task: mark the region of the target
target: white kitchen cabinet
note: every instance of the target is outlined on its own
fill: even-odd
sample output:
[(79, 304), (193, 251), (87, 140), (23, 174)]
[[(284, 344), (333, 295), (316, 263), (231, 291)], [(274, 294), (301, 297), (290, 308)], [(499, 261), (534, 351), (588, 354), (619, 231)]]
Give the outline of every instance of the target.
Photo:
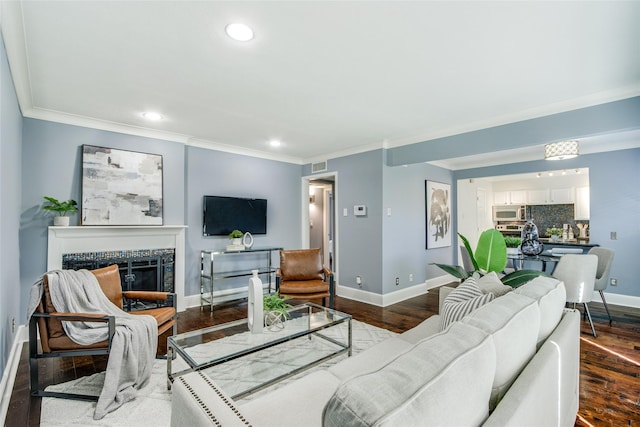
[(530, 205), (543, 205), (549, 203), (549, 189), (537, 189), (535, 190), (527, 190), (527, 203)]
[(573, 187), (569, 188), (536, 189), (527, 191), (527, 203), (530, 205), (565, 204), (573, 204), (575, 200), (575, 191)]
[(510, 202), (510, 192), (508, 191), (497, 191), (495, 192), (494, 193), (494, 205), (508, 205)]
[(577, 187), (575, 193), (574, 218), (576, 220), (590, 220), (590, 191), (589, 187)]
[(511, 204), (520, 205), (525, 205), (527, 202), (527, 192), (524, 190), (518, 190), (516, 191), (510, 191), (510, 202)]
[(550, 204), (573, 204), (575, 199), (574, 195), (576, 190), (572, 187), (570, 188), (559, 188), (550, 190)]
[(494, 205), (522, 205), (526, 204), (527, 200), (527, 192), (524, 190), (515, 190), (513, 191), (498, 191), (494, 192)]

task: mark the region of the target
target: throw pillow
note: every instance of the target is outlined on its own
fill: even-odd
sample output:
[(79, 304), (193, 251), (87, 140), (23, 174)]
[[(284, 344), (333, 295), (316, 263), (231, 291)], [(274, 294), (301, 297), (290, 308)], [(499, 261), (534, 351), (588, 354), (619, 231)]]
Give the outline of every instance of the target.
[(484, 294), (477, 284), (476, 279), (470, 278), (451, 291), (444, 301), (442, 307), (442, 311), (440, 319), (440, 331), (444, 331), (451, 324), (459, 320), (479, 307), (486, 304), (494, 299), (494, 295), (491, 293)]
[(490, 272), (483, 276), (476, 281), (478, 286), (484, 294), (491, 293), (496, 297), (499, 297), (513, 290), (513, 288), (502, 283), (498, 276), (495, 272)]

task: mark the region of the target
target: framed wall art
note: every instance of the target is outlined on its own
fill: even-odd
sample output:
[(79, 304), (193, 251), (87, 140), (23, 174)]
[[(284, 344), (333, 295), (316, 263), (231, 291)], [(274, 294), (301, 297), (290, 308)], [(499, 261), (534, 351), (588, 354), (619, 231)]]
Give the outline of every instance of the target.
[(426, 248), (431, 249), (450, 246), (452, 245), (451, 218), (451, 195), (450, 184), (442, 183), (426, 180), (425, 183), (426, 225)]
[(163, 225), (163, 160), (161, 155), (87, 145), (83, 145), (82, 160), (82, 188), (81, 221), (82, 225)]

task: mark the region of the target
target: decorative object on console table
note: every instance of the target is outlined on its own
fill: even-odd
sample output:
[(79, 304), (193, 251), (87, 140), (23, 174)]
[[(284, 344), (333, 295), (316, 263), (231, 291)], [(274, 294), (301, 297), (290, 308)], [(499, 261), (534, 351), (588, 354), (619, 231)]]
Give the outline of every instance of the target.
[(239, 230), (235, 229), (228, 235), (228, 239), (232, 241), (232, 244), (226, 246), (226, 250), (231, 251), (244, 250), (245, 248), (243, 242), (243, 238), (244, 234)]
[[(87, 145), (83, 145), (82, 211), (82, 225), (163, 225), (163, 160), (161, 155), (151, 154)], [(126, 192), (121, 189), (126, 188)]]
[(246, 232), (243, 236), (242, 241), (243, 246), (247, 249), (249, 249), (253, 246), (254, 242), (254, 239), (251, 233), (250, 232)]
[(248, 297), (248, 312), (247, 323), (250, 331), (255, 334), (262, 333), (264, 324), (264, 310), (262, 282), (258, 275), (259, 270), (252, 270), (252, 276), (249, 280)]
[(77, 202), (71, 199), (66, 201), (62, 202), (52, 197), (44, 196), (45, 200), (51, 204), (43, 206), (43, 209), (46, 210), (57, 212), (58, 216), (54, 217), (54, 226), (69, 226), (69, 216), (67, 216), (67, 212), (73, 213), (78, 211), (77, 206)]
[(425, 183), (426, 224), (426, 248), (431, 249), (451, 246), (452, 242), (451, 231), (451, 197), (450, 184), (436, 182), (427, 180)]

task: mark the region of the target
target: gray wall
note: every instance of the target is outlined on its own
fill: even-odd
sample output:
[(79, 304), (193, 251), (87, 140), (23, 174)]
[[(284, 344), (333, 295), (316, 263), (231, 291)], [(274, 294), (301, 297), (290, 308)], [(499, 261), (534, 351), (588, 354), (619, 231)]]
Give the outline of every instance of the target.
[[(374, 150), (368, 152), (328, 160), (328, 172), (337, 172), (337, 183), (335, 191), (335, 198), (337, 207), (336, 268), (339, 274), (339, 285), (356, 288), (356, 276), (362, 276), (362, 290), (382, 295), (382, 220), (383, 150)], [(366, 205), (368, 215), (356, 217), (353, 213), (353, 205)], [(303, 176), (311, 175), (310, 165), (304, 165)], [(343, 215), (343, 209), (347, 209), (347, 216)]]
[[(394, 167), (384, 167), (383, 250), (383, 294), (423, 283), (427, 280), (443, 275), (443, 271), (431, 263), (435, 262), (448, 264), (452, 263), (456, 238), (455, 219), (455, 195), (452, 193), (452, 246), (426, 250), (426, 225), (425, 180), (429, 180), (452, 184), (452, 171), (423, 163), (413, 165)], [(395, 280), (397, 276), (401, 283), (396, 287)], [(391, 208), (391, 216), (387, 215), (387, 208)], [(413, 282), (409, 280), (409, 274), (413, 274)], [(451, 185), (452, 192), (455, 186)]]
[[(202, 236), (202, 201), (204, 195), (229, 196), (267, 199), (267, 235), (254, 235), (254, 247), (282, 247), (286, 249), (299, 248), (301, 239), (301, 166), (270, 160), (256, 158), (192, 147), (187, 147), (185, 168), (186, 180), (186, 219), (189, 227), (187, 232), (186, 269), (186, 295), (199, 294), (200, 250), (221, 250), (231, 242), (225, 236), (206, 237)], [(235, 281), (227, 280), (216, 285), (217, 290), (240, 286), (247, 286), (247, 277)], [(279, 261), (275, 255), (274, 262)]]
[[(177, 143), (33, 119), (24, 119), (23, 136), (22, 192), (20, 239), (20, 284), (21, 301), (26, 302), (30, 286), (46, 271), (47, 245), (47, 227), (52, 224), (51, 214), (45, 212), (41, 208), (45, 195), (64, 200), (71, 198), (81, 203), (82, 155), (82, 145), (87, 144), (163, 155), (163, 204), (165, 225), (175, 225), (184, 224), (184, 208), (185, 204), (184, 189), (184, 146)], [(79, 225), (79, 218), (77, 214), (71, 217), (71, 225)], [(23, 318), (26, 309), (22, 307)]]
[[(640, 284), (637, 279), (636, 263), (640, 238), (640, 221), (638, 221), (640, 210), (640, 189), (637, 184), (640, 180), (640, 148), (606, 153), (583, 155), (573, 159), (558, 162), (538, 161), (458, 171), (454, 174), (454, 180), (552, 170), (556, 170), (560, 167), (568, 169), (583, 167), (589, 167), (590, 197), (590, 241), (605, 247), (610, 247), (616, 251), (611, 276), (618, 279), (618, 287), (607, 287), (607, 292), (640, 297)], [(617, 231), (617, 240), (610, 240), (611, 231)]]
[(21, 171), (22, 118), (10, 73), (3, 41), (0, 35), (0, 378), (3, 375), (15, 336), (11, 326), (12, 320), (16, 320), (17, 325), (25, 323), (25, 318), (21, 313), (19, 257), (18, 249), (19, 245), (19, 239), (21, 192)]

